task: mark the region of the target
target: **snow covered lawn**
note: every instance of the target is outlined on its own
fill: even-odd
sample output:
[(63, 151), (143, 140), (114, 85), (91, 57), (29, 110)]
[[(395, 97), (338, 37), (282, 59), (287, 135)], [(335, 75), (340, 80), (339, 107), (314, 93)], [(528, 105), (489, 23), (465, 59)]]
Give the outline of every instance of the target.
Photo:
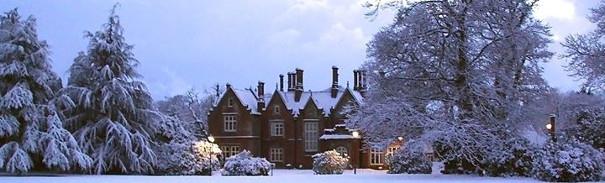
[(130, 176), (108, 175), (97, 176), (95, 175), (71, 175), (67, 176), (37, 177), (0, 177), (0, 182), (5, 183), (25, 183), (29, 182), (42, 183), (132, 183), (136, 182), (149, 183), (248, 183), (264, 183), (301, 182), (318, 183), (322, 182), (337, 183), (377, 183), (400, 182), (536, 182), (538, 181), (530, 178), (512, 177), (507, 178), (491, 177), (484, 177), (461, 175), (391, 175), (387, 174), (383, 171), (360, 169), (355, 176), (352, 171), (348, 170), (342, 175), (313, 175), (312, 170), (275, 170), (273, 176), (254, 177), (234, 176), (220, 176), (216, 171), (213, 177), (207, 176)]

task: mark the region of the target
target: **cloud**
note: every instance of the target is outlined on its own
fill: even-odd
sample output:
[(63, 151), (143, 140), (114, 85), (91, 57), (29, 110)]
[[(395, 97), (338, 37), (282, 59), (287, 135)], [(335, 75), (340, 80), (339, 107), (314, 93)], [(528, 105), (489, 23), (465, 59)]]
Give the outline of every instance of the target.
[(327, 0), (296, 0), (291, 8), (294, 10), (303, 11), (311, 10), (322, 9), (327, 8), (328, 6)]
[(575, 20), (576, 16), (576, 8), (572, 0), (542, 0), (544, 1), (539, 1), (538, 6), (535, 11), (535, 15), (539, 18), (543, 20), (552, 19), (560, 20), (571, 21)]

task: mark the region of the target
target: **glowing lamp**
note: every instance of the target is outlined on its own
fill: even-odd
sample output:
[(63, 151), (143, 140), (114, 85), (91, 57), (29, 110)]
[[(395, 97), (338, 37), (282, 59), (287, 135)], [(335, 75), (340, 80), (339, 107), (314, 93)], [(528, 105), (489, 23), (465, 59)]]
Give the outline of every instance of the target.
[(359, 132), (355, 131), (353, 133), (352, 131), (352, 136), (356, 138), (360, 137), (359, 136)]

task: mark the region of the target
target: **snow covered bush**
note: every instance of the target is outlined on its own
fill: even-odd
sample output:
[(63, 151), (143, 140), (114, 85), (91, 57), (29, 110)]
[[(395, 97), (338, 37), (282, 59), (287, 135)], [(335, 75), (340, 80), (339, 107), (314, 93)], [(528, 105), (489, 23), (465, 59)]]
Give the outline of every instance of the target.
[(495, 148), (489, 155), (483, 166), (484, 166), (485, 174), (489, 176), (530, 176), (532, 168), (533, 155), (535, 148), (526, 139), (520, 138), (511, 137), (506, 140), (501, 148)]
[(90, 157), (83, 153), (71, 133), (64, 128), (57, 107), (75, 105), (68, 97), (56, 95), (61, 86), (60, 78), (51, 69), (47, 42), (37, 39), (36, 19), (32, 17), (22, 20), (16, 9), (0, 15), (0, 168), (10, 173), (24, 173), (33, 169), (40, 170), (47, 169), (63, 171), (72, 170), (86, 170), (91, 167), (92, 161)]
[(605, 103), (602, 96), (597, 96), (579, 93), (581, 94), (569, 94), (567, 97), (571, 104), (567, 104), (573, 109), (568, 110), (569, 120), (571, 122), (564, 130), (566, 134), (574, 137), (581, 142), (591, 145), (595, 148), (605, 148), (605, 124), (605, 107), (601, 104)]
[(325, 152), (316, 154), (312, 156), (313, 160), (313, 171), (317, 174), (323, 175), (324, 174), (342, 174), (344, 170), (347, 166), (349, 162), (349, 161), (348, 157), (345, 157), (336, 151), (335, 150), (331, 150)]
[(163, 144), (161, 149), (157, 154), (159, 158), (158, 159), (159, 172), (171, 175), (210, 175), (210, 169), (216, 170), (220, 169), (220, 162), (217, 157), (221, 152), (217, 145), (204, 141), (189, 143), (176, 143), (174, 142)]
[(536, 152), (534, 156), (532, 175), (536, 178), (545, 181), (558, 181), (571, 182), (596, 181), (603, 179), (603, 173), (605, 170), (604, 160), (604, 155), (589, 145), (580, 142), (574, 139), (567, 140), (561, 139), (556, 143), (548, 143), (541, 149)]
[(178, 175), (210, 175), (210, 169), (212, 166), (215, 170), (220, 168), (220, 163), (217, 157), (221, 152), (217, 145), (206, 141), (199, 141), (182, 125), (182, 121), (172, 117), (166, 116), (164, 121), (161, 125), (160, 130), (161, 134), (156, 135), (156, 143), (160, 145), (153, 147), (158, 157), (157, 164), (157, 173), (161, 174)]
[(156, 133), (162, 120), (161, 114), (153, 107), (153, 100), (144, 83), (139, 79), (140, 75), (135, 68), (139, 63), (132, 52), (133, 46), (126, 43), (120, 21), (113, 8), (108, 21), (101, 30), (94, 33), (88, 32), (85, 36), (90, 39), (86, 52), (80, 52), (69, 69), (69, 75), (68, 86), (62, 91), (75, 101), (76, 106), (66, 113), (67, 118), (66, 123), (83, 150), (94, 159), (93, 166), (95, 173), (99, 174), (108, 172), (115, 173), (142, 174), (153, 173), (157, 158), (152, 146), (154, 142), (152, 138)]
[(259, 158), (253, 157), (249, 151), (245, 150), (235, 155), (227, 158), (222, 171), (222, 175), (227, 176), (267, 176), (271, 168), (271, 164), (264, 158)]
[(395, 151), (393, 155), (387, 157), (387, 162), (389, 166), (389, 169), (387, 173), (392, 174), (400, 174), (404, 173), (411, 174), (430, 174), (432, 171), (432, 161), (427, 157), (423, 151), (416, 149), (410, 148), (406, 148), (407, 146)]

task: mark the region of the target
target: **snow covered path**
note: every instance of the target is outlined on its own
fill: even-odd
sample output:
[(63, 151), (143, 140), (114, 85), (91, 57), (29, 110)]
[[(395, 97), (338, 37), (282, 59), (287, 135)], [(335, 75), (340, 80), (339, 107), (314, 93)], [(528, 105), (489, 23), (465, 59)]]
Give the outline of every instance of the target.
[(0, 182), (5, 183), (103, 183), (133, 183), (137, 182), (146, 183), (280, 183), (284, 182), (303, 183), (318, 183), (322, 182), (337, 183), (378, 183), (401, 182), (537, 182), (539, 181), (529, 178), (514, 177), (510, 178), (490, 177), (483, 177), (459, 175), (390, 175), (385, 173), (385, 171), (367, 170), (358, 170), (357, 175), (353, 175), (353, 171), (347, 171), (342, 175), (313, 175), (312, 170), (275, 170), (274, 176), (253, 177), (221, 176), (217, 174), (211, 177), (209, 176), (130, 176), (108, 175), (99, 176), (91, 175), (78, 175), (47, 177), (0, 177)]

